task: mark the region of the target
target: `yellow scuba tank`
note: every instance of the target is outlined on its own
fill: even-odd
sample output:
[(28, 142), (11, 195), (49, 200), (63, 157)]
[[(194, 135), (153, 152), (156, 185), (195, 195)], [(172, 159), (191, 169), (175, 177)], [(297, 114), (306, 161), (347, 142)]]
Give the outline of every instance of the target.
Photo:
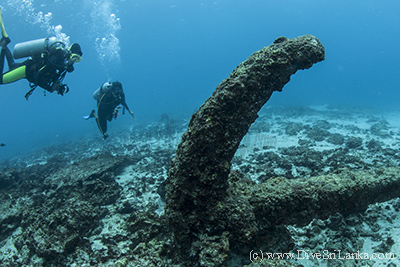
[(14, 59), (18, 59), (35, 55), (43, 53), (53, 44), (58, 41), (56, 37), (51, 37), (49, 38), (45, 38), (19, 43), (14, 46), (13, 55)]

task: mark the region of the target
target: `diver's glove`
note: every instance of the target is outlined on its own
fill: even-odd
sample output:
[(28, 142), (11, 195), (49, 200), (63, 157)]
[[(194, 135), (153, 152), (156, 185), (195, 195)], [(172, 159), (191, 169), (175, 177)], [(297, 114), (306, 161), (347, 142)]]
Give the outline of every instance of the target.
[(113, 115), (113, 117), (115, 120), (120, 113), (119, 112), (120, 106), (117, 106), (113, 112), (112, 117)]
[(69, 88), (66, 84), (62, 84), (58, 82), (55, 82), (51, 87), (50, 93), (51, 92), (52, 92), (56, 91), (57, 93), (58, 94), (63, 95), (69, 91)]
[(65, 93), (69, 92), (69, 87), (65, 84), (60, 84), (58, 88), (56, 89), (58, 94), (59, 94), (63, 96)]

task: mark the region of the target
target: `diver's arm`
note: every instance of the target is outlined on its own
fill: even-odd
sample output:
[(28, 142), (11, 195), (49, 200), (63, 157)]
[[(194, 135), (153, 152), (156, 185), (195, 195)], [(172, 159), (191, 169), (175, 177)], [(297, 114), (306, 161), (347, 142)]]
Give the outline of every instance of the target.
[(125, 110), (125, 108), (134, 119), (135, 117), (132, 111), (131, 112), (125, 101), (125, 95), (123, 91), (122, 94), (121, 98), (120, 103), (123, 107), (124, 111), (123, 109), (123, 115)]
[(40, 69), (34, 77), (34, 84), (35, 84), (52, 93), (52, 92), (56, 91), (58, 94), (63, 95), (69, 91), (69, 89), (67, 85), (62, 83), (62, 82), (65, 77), (67, 71), (65, 71), (61, 73), (56, 73), (56, 70), (52, 69), (46, 65)]
[(125, 99), (123, 99), (122, 103), (121, 103), (124, 109), (126, 109), (133, 118), (135, 118), (134, 113), (130, 110), (125, 101)]

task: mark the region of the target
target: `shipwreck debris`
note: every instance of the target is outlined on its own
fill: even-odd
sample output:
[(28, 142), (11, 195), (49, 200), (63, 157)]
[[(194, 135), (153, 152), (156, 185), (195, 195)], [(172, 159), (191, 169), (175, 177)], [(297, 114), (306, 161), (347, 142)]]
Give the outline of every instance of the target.
[[(213, 93), (192, 117), (187, 130), (184, 134), (171, 165), (169, 176), (166, 185), (166, 215), (174, 233), (176, 245), (183, 260), (195, 265), (220, 266), (225, 262), (227, 257), (219, 254), (219, 261), (211, 260), (210, 253), (215, 250), (226, 255), (229, 251), (229, 240), (236, 240), (243, 242), (251, 237), (258, 229), (255, 215), (249, 202), (243, 196), (233, 199), (228, 190), (229, 186), (228, 179), (232, 159), (242, 139), (258, 116), (257, 113), (268, 100), (274, 91), (281, 91), (284, 85), (290, 80), (290, 76), (301, 69), (309, 69), (313, 64), (324, 60), (324, 48), (319, 40), (310, 34), (291, 39), (282, 37), (277, 38), (273, 44), (258, 51), (236, 67), (227, 79), (221, 82)], [(236, 227), (241, 227), (242, 236), (233, 238), (232, 233)], [(225, 207), (229, 207), (228, 213), (221, 212)]]

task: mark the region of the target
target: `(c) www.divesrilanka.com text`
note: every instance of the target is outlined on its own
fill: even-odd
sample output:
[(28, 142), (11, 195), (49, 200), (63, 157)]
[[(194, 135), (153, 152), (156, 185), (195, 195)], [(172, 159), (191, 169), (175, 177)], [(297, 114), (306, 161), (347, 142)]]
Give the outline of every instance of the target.
[(324, 250), (321, 252), (312, 252), (308, 250), (297, 250), (297, 253), (275, 253), (263, 252), (260, 250), (256, 251), (252, 250), (250, 253), (250, 262), (261, 262), (265, 259), (274, 259), (311, 260), (331, 260), (335, 259), (344, 260), (349, 260), (366, 259), (370, 260), (377, 259), (395, 259), (395, 253), (365, 253), (358, 251), (353, 253), (345, 252), (341, 250), (333, 250), (333, 252), (328, 250)]

